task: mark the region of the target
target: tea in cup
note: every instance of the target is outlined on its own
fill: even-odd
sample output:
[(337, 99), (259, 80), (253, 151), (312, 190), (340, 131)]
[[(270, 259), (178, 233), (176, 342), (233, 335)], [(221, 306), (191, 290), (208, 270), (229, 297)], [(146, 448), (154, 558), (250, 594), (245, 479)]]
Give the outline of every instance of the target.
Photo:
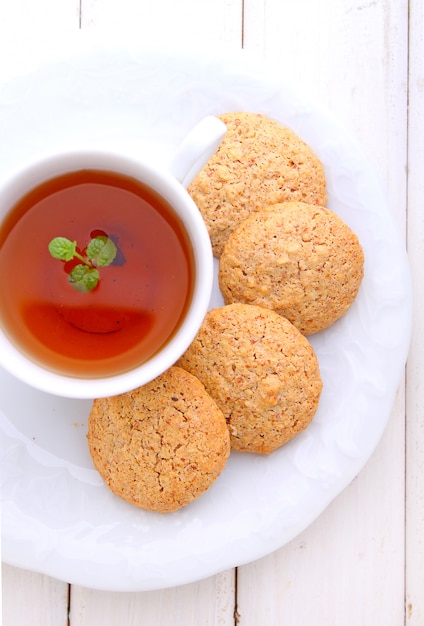
[(174, 363), (190, 344), (202, 322), (209, 305), (213, 279), (213, 265), (210, 241), (203, 219), (185, 188), (217, 148), (227, 130), (218, 118), (208, 117), (195, 127), (178, 149), (168, 168), (161, 168), (111, 151), (84, 149), (51, 155), (23, 168), (0, 185), (0, 364), (23, 381), (46, 392), (69, 397), (90, 398), (119, 394), (150, 381)]

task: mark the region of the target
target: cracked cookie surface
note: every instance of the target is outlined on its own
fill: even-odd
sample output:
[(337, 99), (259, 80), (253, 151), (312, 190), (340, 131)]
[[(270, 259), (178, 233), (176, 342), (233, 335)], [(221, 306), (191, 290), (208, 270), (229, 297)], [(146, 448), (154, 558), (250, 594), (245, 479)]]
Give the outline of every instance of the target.
[(94, 465), (110, 489), (117, 495), (136, 506), (148, 510), (164, 513), (175, 511), (199, 497), (214, 483), (225, 466), (230, 452), (229, 432), (223, 414), (196, 378), (181, 368), (172, 367), (153, 381), (135, 390), (120, 395), (95, 400), (89, 418), (87, 439)]
[(231, 304), (209, 311), (194, 341), (177, 363), (198, 378), (223, 412), (229, 426), (232, 450), (267, 454), (281, 446), (307, 427), (316, 413), (322, 388), (318, 362), (311, 344), (289, 321), (273, 311), (256, 306), (240, 304)]
[(364, 254), (358, 238), (339, 216), (325, 208), (300, 202), (288, 202), (274, 205), (252, 215), (236, 228), (229, 238), (220, 259), (219, 272), (219, 284), (226, 304), (237, 302), (257, 305), (272, 309), (287, 318), (306, 336), (325, 329), (345, 314), (357, 296), (364, 272)]
[(327, 200), (325, 173), (321, 161), (311, 148), (295, 133), (274, 120), (264, 115), (248, 112), (229, 112), (218, 116), (227, 126), (226, 136), (216, 152), (188, 187), (188, 191), (198, 206), (208, 229), (214, 254), (218, 258), (231, 231), (251, 213), (272, 204), (289, 200), (296, 200), (326, 206)]

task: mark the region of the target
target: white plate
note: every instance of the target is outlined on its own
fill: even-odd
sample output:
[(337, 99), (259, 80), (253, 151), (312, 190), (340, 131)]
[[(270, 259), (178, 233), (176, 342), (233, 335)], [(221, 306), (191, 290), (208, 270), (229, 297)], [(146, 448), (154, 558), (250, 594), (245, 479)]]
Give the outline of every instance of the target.
[[(411, 285), (406, 255), (384, 195), (355, 143), (324, 113), (300, 99), (280, 81), (279, 76), (242, 54), (177, 53), (127, 44), (88, 43), (82, 38), (70, 50), (56, 51), (52, 58), (2, 84), (0, 90), (0, 176), (37, 153), (80, 143), (118, 147), (132, 155), (144, 150), (157, 160), (167, 159), (181, 138), (203, 116), (231, 110), (257, 111), (270, 115), (299, 133), (316, 151), (324, 163), (328, 182), (329, 205), (357, 232), (366, 254), (365, 276), (358, 298), (347, 315), (330, 329), (311, 338), (320, 362), (324, 388), (318, 413), (308, 430), (268, 457), (234, 454), (217, 482), (198, 500), (175, 514), (161, 515), (137, 510), (111, 494), (92, 467), (85, 439), (90, 402), (64, 399), (37, 392), (0, 371), (0, 401), (3, 557), (6, 562), (85, 586), (109, 590), (135, 591), (162, 588), (190, 582), (256, 559), (282, 546), (309, 525), (357, 474), (371, 455), (385, 428), (406, 359), (411, 329)], [(222, 303), (216, 286), (211, 306)]]

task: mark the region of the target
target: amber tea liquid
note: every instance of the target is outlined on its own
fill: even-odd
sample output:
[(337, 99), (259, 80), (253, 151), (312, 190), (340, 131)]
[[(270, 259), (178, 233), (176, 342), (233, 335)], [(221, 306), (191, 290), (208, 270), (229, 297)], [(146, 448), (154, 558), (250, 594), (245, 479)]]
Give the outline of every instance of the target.
[[(116, 173), (84, 170), (66, 174), (45, 182), (26, 195), (13, 209), (0, 231), (0, 313), (3, 327), (11, 340), (30, 358), (56, 372), (79, 377), (102, 377), (129, 370), (147, 360), (174, 335), (190, 303), (194, 280), (194, 266), (191, 247), (185, 229), (170, 207), (155, 192), (133, 179)], [(118, 254), (112, 265), (101, 269), (101, 281), (92, 292), (80, 293), (69, 284), (66, 263), (51, 257), (48, 248), (49, 241), (58, 235), (76, 241), (82, 250), (97, 233), (106, 233), (118, 246)]]

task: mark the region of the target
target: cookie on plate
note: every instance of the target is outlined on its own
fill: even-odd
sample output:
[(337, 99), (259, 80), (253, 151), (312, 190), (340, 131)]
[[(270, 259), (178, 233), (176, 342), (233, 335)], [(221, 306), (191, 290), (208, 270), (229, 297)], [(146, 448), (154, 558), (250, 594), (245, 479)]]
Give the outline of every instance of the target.
[(148, 510), (163, 513), (175, 511), (202, 495), (216, 480), (226, 464), (230, 451), (229, 433), (223, 414), (196, 378), (181, 368), (173, 367), (145, 386), (117, 396), (94, 400), (88, 423), (88, 441), (90, 453), (96, 468), (108, 486), (114, 493), (135, 506)]
[(231, 112), (217, 116), (226, 124), (228, 130), (224, 139), (217, 151), (189, 186), (188, 191), (198, 206), (207, 226), (212, 244), (214, 255), (219, 257), (230, 232), (251, 213), (268, 205), (289, 200), (297, 200), (325, 206), (327, 201), (325, 175), (321, 161), (309, 146), (297, 134), (267, 116), (248, 112)]
[(326, 208), (299, 202), (279, 203), (253, 214), (235, 229), (229, 238), (220, 259), (219, 272), (219, 282), (225, 303), (241, 302), (270, 308), (289, 319), (303, 334), (310, 335), (325, 329), (345, 314), (357, 296), (364, 272), (364, 254), (358, 238), (341, 218)]
[(268, 454), (283, 445), (308, 426), (315, 414), (318, 407), (322, 386), (317, 358), (310, 343), (289, 321), (273, 311), (261, 307), (241, 304), (234, 304), (216, 308), (209, 311), (195, 339), (177, 363), (200, 380), (225, 415), (230, 431), (232, 449), (241, 451)]

